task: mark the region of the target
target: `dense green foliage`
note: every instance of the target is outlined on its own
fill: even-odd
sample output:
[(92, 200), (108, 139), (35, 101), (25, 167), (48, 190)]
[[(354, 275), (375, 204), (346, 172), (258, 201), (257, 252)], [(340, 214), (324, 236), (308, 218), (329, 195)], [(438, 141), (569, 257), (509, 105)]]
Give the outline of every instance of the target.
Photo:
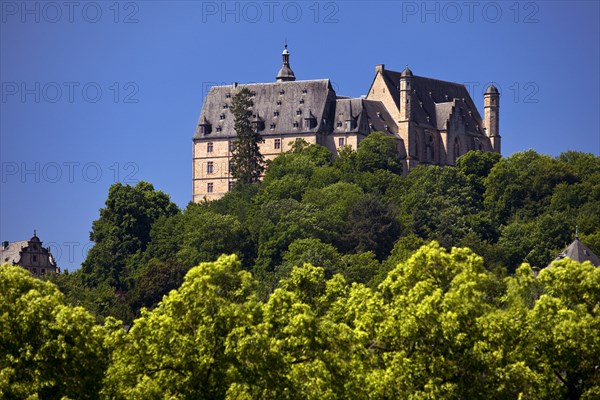
[(374, 133), (362, 141), (357, 151), (344, 147), (334, 161), (328, 149), (301, 141), (293, 142), (291, 149), (270, 162), (262, 182), (238, 185), (220, 200), (188, 205), (181, 213), (166, 195), (143, 181), (135, 186), (112, 185), (99, 219), (93, 222), (91, 237), (95, 242), (81, 270), (53, 278), (70, 304), (84, 306), (100, 319), (112, 315), (129, 323), (139, 314), (141, 307), (151, 308), (166, 294), (180, 286), (187, 271), (202, 262), (214, 261), (222, 254), (236, 254), (244, 269), (253, 272), (263, 299), (276, 289), (280, 280), (288, 277), (293, 267), (306, 262), (323, 267), (328, 278), (339, 272), (349, 282), (361, 282), (375, 289), (389, 271), (428, 241), (435, 240), (445, 248), (468, 247), (484, 258), (486, 268), (498, 274), (512, 274), (523, 261), (542, 269), (573, 240), (576, 225), (583, 241), (600, 255), (600, 158), (587, 153), (567, 152), (555, 158), (528, 151), (502, 159), (497, 153), (470, 152), (459, 158), (456, 167), (419, 166), (401, 177), (401, 166), (394, 142), (383, 133)]
[[(5, 265), (0, 267), (2, 287), (0, 330), (0, 397), (5, 398), (72, 398), (141, 399), (165, 398), (184, 399), (419, 399), (444, 398), (493, 399), (596, 399), (600, 394), (600, 314), (600, 268), (564, 259), (541, 271), (536, 279), (529, 264), (523, 264), (513, 276), (503, 278), (485, 269), (483, 259), (464, 247), (448, 252), (434, 241), (392, 268), (375, 289), (360, 283), (349, 284), (340, 273), (327, 278), (327, 270), (307, 263), (294, 267), (267, 299), (261, 300), (260, 283), (234, 255), (220, 257), (217, 261), (203, 263), (189, 270), (180, 288), (169, 293), (153, 310), (144, 309), (128, 333), (116, 320), (108, 317), (103, 327), (92, 325), (93, 318), (84, 310), (63, 305), (59, 291), (52, 284), (40, 282), (21, 269)], [(310, 248), (318, 243), (309, 238), (292, 245), (286, 262), (312, 256)], [(331, 257), (323, 259), (324, 264), (333, 262), (332, 248), (321, 247)]]
[(102, 381), (109, 358), (103, 349), (104, 329), (95, 325), (94, 316), (80, 307), (71, 307), (64, 304), (63, 296), (55, 285), (33, 278), (26, 270), (6, 264), (0, 266), (0, 399), (61, 399), (65, 396), (72, 399), (96, 399), (102, 386)]
[[(270, 162), (261, 182), (241, 183), (219, 200), (189, 205), (181, 212), (166, 195), (143, 181), (134, 187), (114, 184), (89, 236), (95, 243), (80, 271), (48, 277), (58, 287), (29, 278), (26, 272), (2, 266), (2, 296), (0, 397), (81, 398), (334, 398), (536, 398), (597, 398), (600, 394), (598, 325), (600, 269), (566, 260), (544, 269), (573, 238), (576, 225), (583, 242), (600, 255), (600, 156), (569, 151), (555, 158), (527, 151), (504, 158), (492, 153), (470, 152), (458, 159), (456, 167), (419, 166), (403, 176), (395, 145), (378, 132), (363, 140), (357, 151), (344, 147), (334, 161), (326, 148), (297, 140), (288, 151)], [(530, 266), (543, 269), (536, 279)], [(87, 395), (81, 394), (83, 383), (91, 388)], [(121, 325), (134, 325), (128, 334)], [(84, 346), (80, 335), (90, 336)]]

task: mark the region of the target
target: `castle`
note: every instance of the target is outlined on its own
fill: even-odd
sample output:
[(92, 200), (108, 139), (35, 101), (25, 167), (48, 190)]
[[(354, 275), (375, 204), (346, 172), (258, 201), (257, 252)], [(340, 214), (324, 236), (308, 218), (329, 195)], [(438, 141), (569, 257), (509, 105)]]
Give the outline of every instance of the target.
[(375, 74), (367, 95), (359, 98), (351, 98), (337, 95), (328, 79), (312, 80), (297, 80), (290, 66), (290, 55), (286, 44), (282, 54), (283, 61), (275, 82), (213, 86), (205, 98), (193, 139), (193, 202), (217, 199), (230, 190), (234, 182), (231, 177), (231, 154), (236, 135), (233, 116), (229, 110), (233, 96), (242, 88), (248, 88), (253, 98), (252, 123), (265, 140), (260, 146), (260, 151), (268, 160), (289, 149), (294, 140), (299, 139), (326, 147), (335, 155), (340, 147), (349, 146), (356, 149), (361, 140), (375, 130), (395, 136), (404, 173), (419, 164), (440, 165), (454, 165), (459, 156), (471, 150), (500, 152), (499, 117), (499, 92), (492, 83), (484, 93), (484, 118), (479, 112), (464, 85), (414, 75), (408, 66), (401, 72), (387, 70), (383, 64), (376, 65)]
[(34, 235), (28, 240), (13, 242), (3, 241), (0, 247), (0, 264), (7, 263), (11, 265), (18, 265), (26, 269), (34, 275), (39, 277), (48, 273), (59, 273), (60, 271), (53, 256), (50, 251), (50, 248), (44, 248), (34, 229)]

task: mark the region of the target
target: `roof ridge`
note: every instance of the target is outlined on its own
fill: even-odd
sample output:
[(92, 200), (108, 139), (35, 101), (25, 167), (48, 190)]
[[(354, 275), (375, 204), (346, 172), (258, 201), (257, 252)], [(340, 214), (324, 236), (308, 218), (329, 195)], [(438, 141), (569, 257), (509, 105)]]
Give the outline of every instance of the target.
[[(462, 86), (466, 88), (466, 86), (462, 83), (450, 81), (434, 78), (427, 77), (418, 75), (413, 75), (413, 78), (415, 78), (433, 81), (441, 82), (456, 85)], [(384, 72), (389, 72), (395, 74), (401, 75), (401, 72), (387, 69), (385, 69)]]
[(236, 86), (265, 85), (280, 85), (284, 84), (288, 85), (293, 84), (297, 84), (311, 82), (330, 82), (330, 78), (325, 78), (321, 79), (301, 80), (290, 81), (278, 82), (262, 82), (242, 83), (238, 83), (240, 82), (224, 85), (217, 85), (211, 86), (211, 89), (216, 88), (230, 88)]

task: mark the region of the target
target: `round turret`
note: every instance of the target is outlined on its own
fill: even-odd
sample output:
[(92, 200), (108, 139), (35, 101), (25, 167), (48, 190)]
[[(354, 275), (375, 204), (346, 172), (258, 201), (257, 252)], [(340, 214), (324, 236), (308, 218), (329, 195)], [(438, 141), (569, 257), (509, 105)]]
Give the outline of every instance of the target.
[(496, 85), (490, 84), (487, 89), (485, 93), (486, 94), (499, 94), (499, 90), (494, 86)]
[(405, 68), (402, 72), (401, 75), (401, 77), (404, 77), (413, 76), (413, 74), (411, 70), (409, 68), (407, 64)]

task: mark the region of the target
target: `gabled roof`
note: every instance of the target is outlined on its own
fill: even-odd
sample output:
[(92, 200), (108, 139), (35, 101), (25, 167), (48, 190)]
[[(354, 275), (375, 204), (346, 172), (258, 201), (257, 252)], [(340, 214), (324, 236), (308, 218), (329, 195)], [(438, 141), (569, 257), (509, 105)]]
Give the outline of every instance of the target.
[(377, 131), (387, 133), (397, 133), (397, 126), (394, 120), (382, 102), (371, 100), (363, 100), (363, 105), (367, 113), (368, 121), (373, 127), (370, 131)]
[(589, 261), (595, 266), (600, 266), (600, 258), (595, 254), (584, 244), (577, 238), (562, 252), (558, 255), (554, 261), (557, 261), (567, 257), (573, 260), (581, 263), (585, 261)]
[[(410, 76), (414, 99), (411, 109), (414, 121), (421, 125), (428, 125), (440, 129), (445, 129), (445, 125), (452, 111), (452, 106), (456, 107), (455, 112), (460, 112), (462, 117), (474, 133), (479, 133), (483, 135), (483, 125), (482, 118), (466, 87), (462, 84), (418, 76)], [(401, 72), (384, 69), (383, 74), (384, 81), (387, 85), (397, 107), (399, 107)]]
[[(330, 129), (323, 126), (323, 119), (328, 120), (328, 112), (327, 103), (335, 101), (335, 93), (328, 79), (312, 80), (229, 85), (223, 86), (213, 86), (207, 95), (198, 120), (198, 125), (207, 121), (212, 125), (212, 133), (205, 134), (197, 127), (193, 139), (210, 138), (235, 137), (234, 122), (233, 115), (230, 111), (231, 102), (236, 93), (243, 88), (247, 88), (254, 94), (252, 111), (264, 121), (264, 129), (260, 133), (265, 136), (295, 133), (313, 133)], [(316, 119), (316, 125), (309, 129), (303, 120), (312, 116)], [(298, 127), (294, 127), (294, 122), (298, 122)]]
[[(349, 132), (362, 134), (366, 136), (373, 131), (379, 131), (392, 134), (397, 132), (397, 127), (393, 119), (381, 101), (367, 100), (363, 98), (353, 98), (337, 97), (336, 102), (334, 120), (335, 124), (333, 129), (334, 133), (340, 133)], [(355, 121), (353, 127), (349, 130), (345, 122), (351, 120)]]

